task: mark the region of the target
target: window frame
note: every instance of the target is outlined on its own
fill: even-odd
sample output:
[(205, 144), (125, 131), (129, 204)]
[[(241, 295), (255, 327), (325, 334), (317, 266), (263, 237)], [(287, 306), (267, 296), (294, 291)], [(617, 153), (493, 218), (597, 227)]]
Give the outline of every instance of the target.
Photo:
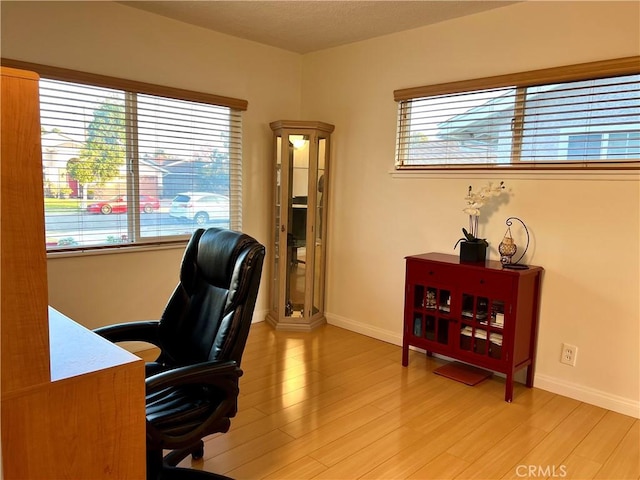
[[(138, 94), (148, 95), (191, 102), (195, 102), (225, 107), (240, 113), (248, 109), (248, 101), (236, 98), (147, 83), (56, 67), (10, 59), (2, 58), (0, 62), (2, 66), (31, 71), (35, 72), (43, 79), (121, 90), (125, 95), (126, 102), (134, 105)], [(127, 217), (130, 231), (134, 231), (136, 240), (133, 242), (113, 245), (75, 246), (64, 248), (47, 249), (47, 254), (58, 255), (65, 255), (79, 253), (109, 253), (131, 251), (153, 248), (164, 248), (185, 244), (188, 240), (188, 236), (178, 236), (154, 237), (148, 241), (140, 238), (140, 214), (138, 206), (139, 173), (126, 176), (127, 191), (132, 207)], [(242, 202), (240, 197), (235, 208), (230, 208), (230, 225), (240, 224), (242, 213)], [(127, 168), (138, 169), (138, 156), (133, 154), (132, 158), (127, 158)], [(230, 189), (239, 182), (230, 177)], [(132, 127), (127, 122), (127, 136), (131, 135)], [(131, 137), (131, 145), (135, 147), (135, 138)], [(243, 164), (240, 152), (240, 164)], [(233, 172), (228, 173), (233, 176)]]
[[(599, 79), (628, 75), (640, 75), (640, 56), (627, 57), (509, 74), (394, 90), (394, 99), (398, 104), (398, 118), (396, 131), (395, 172), (470, 170), (482, 171), (493, 170), (511, 171), (570, 170), (576, 171), (595, 170), (640, 170), (640, 160), (618, 162), (614, 161), (590, 162), (586, 161), (524, 162), (519, 161), (524, 129), (524, 100), (526, 93), (526, 88), (558, 83)], [(495, 164), (491, 163), (415, 165), (403, 165), (401, 159), (405, 156), (409, 142), (400, 141), (409, 129), (409, 122), (403, 121), (409, 114), (411, 100), (433, 97), (441, 95), (470, 93), (476, 91), (502, 88), (515, 86), (516, 92), (515, 96), (514, 117), (512, 125), (513, 135), (510, 163)], [(605, 149), (604, 137), (602, 148)]]

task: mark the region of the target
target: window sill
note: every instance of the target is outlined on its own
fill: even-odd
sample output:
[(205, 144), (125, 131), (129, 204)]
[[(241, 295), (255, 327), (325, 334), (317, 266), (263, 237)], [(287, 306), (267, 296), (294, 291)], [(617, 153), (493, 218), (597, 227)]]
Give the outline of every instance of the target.
[(476, 179), (494, 179), (498, 177), (502, 179), (541, 180), (565, 180), (588, 181), (640, 181), (640, 170), (636, 169), (588, 169), (556, 170), (552, 169), (544, 170), (537, 169), (525, 170), (520, 169), (514, 170), (503, 168), (454, 170), (445, 168), (439, 169), (396, 170), (389, 171), (390, 176), (395, 179), (465, 179), (469, 178)]
[(99, 248), (94, 248), (82, 247), (71, 249), (65, 249), (47, 251), (47, 259), (52, 259), (87, 256), (120, 254), (133, 253), (137, 253), (153, 251), (177, 249), (183, 250), (188, 243), (188, 239), (187, 240), (164, 243), (128, 245), (124, 246), (111, 246)]

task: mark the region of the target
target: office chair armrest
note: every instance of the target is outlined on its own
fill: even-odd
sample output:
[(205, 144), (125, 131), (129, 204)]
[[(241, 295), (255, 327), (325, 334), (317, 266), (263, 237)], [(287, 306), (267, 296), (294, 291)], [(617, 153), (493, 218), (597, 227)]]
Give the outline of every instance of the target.
[(228, 390), (230, 380), (237, 390), (237, 382), (239, 377), (243, 374), (242, 370), (238, 367), (235, 361), (227, 361), (223, 362), (215, 361), (209, 361), (196, 364), (175, 368), (151, 376), (146, 379), (146, 391), (147, 395), (162, 391), (167, 388), (190, 384), (203, 385), (207, 385)]
[(138, 341), (150, 343), (159, 347), (159, 337), (158, 333), (159, 321), (137, 321), (133, 322), (115, 324), (97, 328), (92, 331), (101, 336), (114, 343), (126, 341)]

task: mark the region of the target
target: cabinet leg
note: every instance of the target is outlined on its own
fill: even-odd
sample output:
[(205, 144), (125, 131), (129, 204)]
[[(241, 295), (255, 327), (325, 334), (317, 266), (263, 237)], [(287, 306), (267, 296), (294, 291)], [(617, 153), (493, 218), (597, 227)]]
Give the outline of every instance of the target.
[(405, 366), (405, 368), (408, 364), (408, 345), (403, 345), (402, 352), (402, 366)]
[(513, 398), (513, 375), (514, 374), (510, 373), (506, 375), (505, 397), (505, 401), (509, 403), (511, 403)]
[(527, 367), (526, 382), (526, 386), (530, 388), (534, 387), (533, 386), (534, 367), (532, 363)]

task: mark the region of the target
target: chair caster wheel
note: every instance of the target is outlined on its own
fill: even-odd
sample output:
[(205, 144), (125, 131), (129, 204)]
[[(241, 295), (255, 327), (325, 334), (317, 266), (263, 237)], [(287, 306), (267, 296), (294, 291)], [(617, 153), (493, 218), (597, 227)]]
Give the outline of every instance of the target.
[(199, 460), (203, 458), (204, 454), (204, 446), (202, 446), (192, 452), (192, 459), (195, 460)]

